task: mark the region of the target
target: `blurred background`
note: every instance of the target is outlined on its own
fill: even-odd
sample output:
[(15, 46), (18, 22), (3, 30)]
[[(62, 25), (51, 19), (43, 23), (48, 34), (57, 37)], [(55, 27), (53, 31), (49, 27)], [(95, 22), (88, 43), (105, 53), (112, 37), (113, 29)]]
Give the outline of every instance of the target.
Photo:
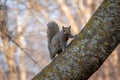
[[(100, 5), (102, 2), (102, 0), (0, 0), (0, 80), (29, 80), (33, 77), (44, 68), (51, 62), (48, 49), (47, 46), (48, 45), (47, 40), (46, 32), (47, 28), (46, 24), (51, 21), (54, 21), (58, 23), (60, 27), (60, 29), (62, 25), (67, 26), (71, 25), (72, 27), (72, 32), (74, 35), (79, 33)], [(120, 80), (120, 45), (119, 45), (104, 63), (99, 70), (95, 72), (93, 76), (91, 76), (89, 80)]]

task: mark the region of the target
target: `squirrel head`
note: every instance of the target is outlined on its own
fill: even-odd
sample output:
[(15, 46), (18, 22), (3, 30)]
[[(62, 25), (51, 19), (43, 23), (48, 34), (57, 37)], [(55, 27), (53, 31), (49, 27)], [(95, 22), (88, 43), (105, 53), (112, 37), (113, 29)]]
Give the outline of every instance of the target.
[(71, 27), (72, 26), (66, 27), (62, 26), (62, 30), (65, 37), (70, 38), (71, 38), (72, 34), (71, 36), (71, 29), (70, 31)]

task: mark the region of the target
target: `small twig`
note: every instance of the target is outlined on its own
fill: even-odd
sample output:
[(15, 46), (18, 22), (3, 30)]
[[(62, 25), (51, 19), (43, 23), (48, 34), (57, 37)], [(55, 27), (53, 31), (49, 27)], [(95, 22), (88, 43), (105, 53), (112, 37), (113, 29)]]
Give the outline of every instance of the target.
[(40, 67), (40, 65), (36, 62), (38, 61), (36, 61), (29, 55), (27, 51), (23, 48), (15, 41), (9, 36), (11, 35), (9, 35), (4, 32), (0, 30), (6, 37), (10, 40), (17, 46), (25, 53), (26, 53), (27, 56), (36, 64)]

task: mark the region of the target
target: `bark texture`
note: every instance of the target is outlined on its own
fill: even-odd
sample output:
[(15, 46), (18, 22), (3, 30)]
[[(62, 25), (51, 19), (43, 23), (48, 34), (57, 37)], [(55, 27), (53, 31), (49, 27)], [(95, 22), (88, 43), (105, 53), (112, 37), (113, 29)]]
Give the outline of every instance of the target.
[(68, 46), (65, 52), (62, 53), (58, 55), (55, 60), (52, 61), (48, 66), (35, 76), (32, 80), (85, 80), (89, 78), (102, 64), (120, 42), (120, 0), (104, 0), (100, 7), (98, 9), (88, 22), (85, 27), (79, 34), (79, 38), (74, 39)]

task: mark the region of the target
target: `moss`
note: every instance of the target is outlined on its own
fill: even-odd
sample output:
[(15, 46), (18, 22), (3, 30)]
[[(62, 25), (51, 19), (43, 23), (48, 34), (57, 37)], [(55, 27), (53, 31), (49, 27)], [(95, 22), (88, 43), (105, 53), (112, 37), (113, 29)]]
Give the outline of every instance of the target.
[(81, 64), (83, 61), (81, 58), (78, 62), (78, 64)]
[(56, 69), (54, 70), (58, 76), (62, 76), (61, 72), (58, 72), (60, 71)]
[(106, 1), (104, 4), (105, 7), (108, 7), (110, 5), (110, 1)]
[(79, 56), (82, 57), (83, 55), (83, 53), (80, 53)]
[(103, 32), (103, 35), (105, 38), (107, 34), (105, 33), (107, 32)]
[(83, 39), (83, 34), (80, 34), (80, 39)]
[(90, 18), (92, 19), (90, 20), (89, 21), (86, 26), (87, 26), (86, 29), (86, 30), (90, 30), (93, 24), (94, 18)]
[(75, 70), (71, 69), (71, 73), (73, 76), (74, 72), (74, 71)]
[(68, 75), (65, 75), (65, 80), (69, 80), (69, 79)]
[(82, 63), (84, 61), (81, 59), (80, 58), (79, 63)]
[[(84, 72), (83, 71), (83, 69), (82, 65), (79, 65), (80, 73)], [(81, 76), (82, 76), (82, 75), (81, 74)]]
[(103, 43), (105, 46), (109, 44), (106, 42)]

